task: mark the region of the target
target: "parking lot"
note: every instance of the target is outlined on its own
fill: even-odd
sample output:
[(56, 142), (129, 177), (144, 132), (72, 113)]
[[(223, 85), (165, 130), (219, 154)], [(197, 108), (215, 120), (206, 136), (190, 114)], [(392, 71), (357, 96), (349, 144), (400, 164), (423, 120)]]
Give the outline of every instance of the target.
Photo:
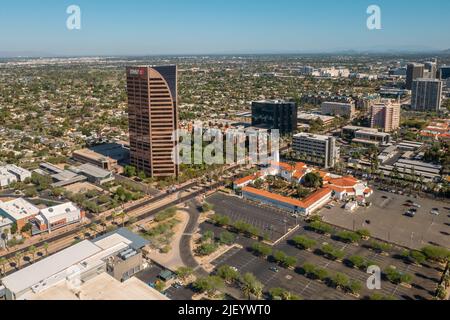
[(263, 234), (267, 234), (272, 242), (273, 241), (277, 240), (287, 233), (291, 229), (296, 226), (296, 218), (291, 216), (291, 214), (279, 210), (264, 206), (259, 206), (258, 204), (246, 201), (237, 197), (226, 195), (222, 193), (216, 193), (205, 200), (215, 206), (214, 209), (217, 214), (228, 216), (233, 222), (240, 220), (250, 224), (262, 231)]
[[(295, 256), (298, 260), (296, 270), (290, 270), (278, 267), (276, 263), (255, 256), (249, 249), (252, 243), (242, 238), (241, 244), (245, 245), (244, 249), (234, 249), (221, 256), (212, 263), (217, 267), (227, 265), (237, 268), (241, 274), (248, 272), (253, 273), (264, 285), (266, 291), (276, 287), (282, 287), (308, 300), (353, 300), (357, 298), (335, 289), (324, 283), (312, 280), (301, 274), (300, 267), (306, 263), (311, 263), (327, 270), (331, 276), (339, 272), (345, 274), (351, 279), (360, 281), (364, 288), (361, 293), (361, 298), (366, 299), (376, 292), (368, 290), (365, 285), (369, 275), (360, 270), (349, 267), (344, 263), (327, 259), (316, 252), (302, 251), (291, 245), (288, 240), (276, 246), (274, 250), (281, 250), (291, 256)], [(326, 242), (344, 251), (346, 258), (357, 255), (372, 261), (383, 270), (390, 266), (394, 266), (400, 271), (413, 275), (413, 288), (407, 288), (401, 285), (395, 285), (385, 280), (382, 281), (382, 289), (376, 293), (388, 296), (393, 296), (397, 299), (404, 300), (416, 300), (431, 299), (443, 271), (441, 267), (434, 265), (417, 266), (406, 263), (400, 257), (401, 250), (395, 251), (389, 256), (385, 256), (370, 250), (364, 245), (359, 246), (343, 243), (315, 233), (306, 229), (301, 229), (293, 235), (304, 235), (317, 241), (317, 249)], [(279, 272), (271, 271), (272, 267), (277, 267)], [(204, 229), (212, 230), (210, 226)], [(214, 233), (220, 233), (219, 228)]]
[[(158, 276), (164, 269), (156, 265), (152, 265), (151, 267), (146, 269), (142, 271), (136, 275), (137, 278), (149, 285), (154, 284), (158, 280), (159, 280)], [(170, 287), (163, 292), (169, 299), (175, 300), (191, 300), (194, 293), (190, 288), (182, 287), (178, 288)]]
[[(337, 206), (330, 209), (325, 208), (319, 213), (324, 217), (324, 221), (337, 226), (352, 230), (362, 229), (362, 228), (370, 230), (373, 236), (383, 240), (403, 246), (415, 249), (419, 249), (430, 244), (437, 245), (448, 248), (450, 247), (450, 212), (447, 207), (450, 206), (442, 202), (421, 198), (413, 198), (401, 195), (380, 191), (375, 191), (374, 195), (369, 199), (374, 205), (369, 208), (359, 208), (354, 212), (350, 212)], [(422, 207), (418, 208), (415, 217), (409, 217), (404, 214), (411, 208), (406, 205), (410, 201), (418, 204)], [(439, 208), (439, 216), (430, 213), (435, 208)], [(370, 224), (366, 223), (370, 220)]]

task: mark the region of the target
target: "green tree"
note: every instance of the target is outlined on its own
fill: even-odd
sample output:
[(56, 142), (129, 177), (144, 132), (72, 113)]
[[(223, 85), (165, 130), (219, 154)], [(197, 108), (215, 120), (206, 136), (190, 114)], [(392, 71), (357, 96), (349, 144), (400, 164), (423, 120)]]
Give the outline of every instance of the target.
[(318, 188), (323, 186), (323, 180), (319, 174), (317, 173), (308, 173), (304, 178), (304, 184), (306, 187), (313, 188)]
[(202, 293), (206, 293), (210, 296), (211, 296), (218, 290), (224, 286), (223, 280), (220, 277), (216, 276), (209, 276), (201, 278), (200, 278), (195, 281), (193, 285), (194, 289)]
[(228, 232), (222, 232), (219, 237), (220, 241), (220, 243), (227, 245), (230, 245), (234, 243), (236, 238), (232, 233)]
[(218, 226), (222, 227), (225, 226), (230, 225), (230, 219), (228, 216), (224, 216), (217, 214), (216, 214), (211, 217), (211, 221)]
[(427, 246), (423, 248), (422, 248), (421, 252), (426, 256), (428, 260), (434, 261), (445, 262), (449, 260), (450, 258), (450, 251), (444, 248), (435, 246)]
[(217, 250), (217, 244), (213, 243), (203, 243), (198, 247), (196, 251), (199, 256), (207, 256), (211, 254)]
[(352, 265), (353, 266), (359, 269), (363, 268), (365, 265), (365, 259), (363, 257), (357, 256), (353, 256), (348, 259), (349, 261)]
[(356, 232), (361, 238), (370, 238), (371, 236), (371, 234), (369, 230), (365, 229), (361, 229)]
[(271, 288), (273, 289), (269, 290), (269, 294), (272, 300), (301, 300), (301, 297), (292, 293), (282, 288)]
[(252, 246), (252, 250), (258, 255), (262, 257), (267, 257), (272, 254), (272, 249), (271, 247), (258, 242), (254, 242)]
[(137, 172), (136, 168), (132, 166), (125, 166), (124, 170), (124, 174), (128, 177), (132, 177), (136, 176)]
[(176, 273), (178, 277), (179, 278), (183, 281), (185, 281), (192, 275), (194, 271), (192, 268), (188, 267), (181, 267), (177, 269)]
[(348, 243), (356, 243), (360, 241), (361, 240), (361, 236), (357, 233), (348, 231), (343, 231), (339, 233), (337, 235), (341, 241)]
[(312, 264), (308, 263), (307, 263), (302, 266), (302, 268), (304, 273), (307, 277), (311, 277), (315, 276), (315, 274), (316, 266)]
[(337, 288), (344, 288), (348, 286), (349, 282), (349, 278), (345, 275), (341, 273), (338, 273), (334, 275), (331, 280), (336, 287)]
[(207, 202), (204, 202), (202, 206), (202, 211), (206, 213), (213, 210), (214, 208), (215, 207), (211, 204)]
[(249, 300), (251, 299), (251, 295), (253, 295), (258, 299), (262, 298), (263, 288), (263, 284), (257, 280), (257, 279), (254, 275), (250, 273), (246, 273), (242, 278), (241, 280), (242, 290), (245, 296), (247, 296)]
[(292, 239), (292, 242), (299, 248), (306, 250), (310, 249), (317, 245), (317, 241), (316, 241), (305, 236), (297, 236)]
[(208, 230), (208, 231), (205, 232), (202, 236), (201, 241), (204, 242), (211, 242), (215, 239), (215, 235), (213, 231)]
[(226, 282), (231, 283), (239, 280), (240, 276), (239, 272), (235, 269), (227, 265), (220, 266), (217, 272), (217, 275), (221, 278)]
[(312, 275), (317, 279), (321, 281), (323, 281), (327, 279), (329, 275), (327, 271), (327, 270), (318, 267), (313, 270)]
[(362, 283), (356, 280), (351, 280), (348, 285), (348, 289), (351, 293), (356, 295), (359, 294), (363, 287)]
[(48, 253), (49, 245), (46, 241), (42, 246), (45, 252), (45, 255), (48, 256)]
[(35, 259), (36, 251), (37, 253), (37, 248), (33, 245), (28, 248), (28, 252), (32, 257), (32, 261), (34, 264)]
[(6, 269), (7, 259), (3, 257), (0, 257), (0, 266), (2, 267), (1, 272), (2, 275), (6, 274)]

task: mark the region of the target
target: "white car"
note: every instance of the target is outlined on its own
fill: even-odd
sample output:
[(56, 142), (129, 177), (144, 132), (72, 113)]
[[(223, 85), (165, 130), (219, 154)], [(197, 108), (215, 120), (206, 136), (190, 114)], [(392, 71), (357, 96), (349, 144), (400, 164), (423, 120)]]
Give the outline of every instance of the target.
[(439, 215), (440, 215), (439, 211), (433, 210), (432, 209), (431, 214), (438, 216)]

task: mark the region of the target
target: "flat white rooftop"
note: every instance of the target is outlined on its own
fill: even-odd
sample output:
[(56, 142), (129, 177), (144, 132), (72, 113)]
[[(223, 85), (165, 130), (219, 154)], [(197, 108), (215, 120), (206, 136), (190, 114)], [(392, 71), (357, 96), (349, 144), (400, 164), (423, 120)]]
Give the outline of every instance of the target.
[(43, 209), (41, 210), (41, 214), (47, 218), (49, 218), (67, 213), (73, 212), (79, 210), (73, 203), (70, 202), (58, 205), (49, 208)]
[(76, 264), (77, 264), (98, 253), (103, 250), (101, 248), (91, 242), (86, 240), (81, 242), (42, 260), (14, 273), (2, 279), (2, 284), (12, 292), (19, 293), (29, 288), (50, 277), (59, 273)]
[(300, 133), (295, 135), (294, 134), (294, 139), (297, 138), (301, 138), (313, 140), (317, 140), (326, 141), (331, 138), (333, 137), (325, 135), (321, 135), (306, 133)]
[(32, 294), (26, 298), (32, 300), (101, 300), (119, 301), (132, 300), (169, 300), (168, 298), (156, 290), (152, 288), (143, 282), (136, 278), (132, 278), (122, 283), (118, 281), (106, 273), (103, 273), (84, 283), (78, 288), (74, 290), (69, 288), (65, 283), (61, 283), (38, 294)]
[(36, 215), (39, 213), (39, 209), (29, 202), (22, 198), (18, 198), (7, 202), (0, 202), (0, 214), (2, 211), (11, 217), (16, 221)]

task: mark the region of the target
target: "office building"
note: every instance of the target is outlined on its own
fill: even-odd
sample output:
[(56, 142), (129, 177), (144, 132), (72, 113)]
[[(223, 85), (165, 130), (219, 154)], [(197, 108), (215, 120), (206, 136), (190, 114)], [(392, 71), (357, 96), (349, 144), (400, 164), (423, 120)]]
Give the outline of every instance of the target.
[(331, 116), (327, 116), (318, 114), (311, 113), (299, 112), (298, 115), (298, 123), (302, 124), (306, 124), (310, 125), (312, 123), (316, 121), (321, 121), (325, 127), (333, 124), (335, 117)]
[(450, 79), (450, 66), (441, 66), (439, 69), (439, 79), (444, 80)]
[(160, 178), (179, 176), (179, 167), (172, 158), (172, 154), (177, 142), (172, 136), (178, 127), (177, 71), (177, 66), (160, 66), (156, 67), (127, 67), (127, 85), (130, 141), (130, 163), (140, 171), (144, 171), (148, 176)]
[(282, 100), (265, 100), (252, 103), (252, 126), (271, 130), (274, 129), (278, 129), (281, 135), (291, 134), (295, 132), (297, 128), (297, 106), (295, 102), (290, 102)]
[(102, 185), (114, 181), (115, 177), (112, 172), (100, 168), (96, 166), (89, 163), (87, 163), (78, 167), (74, 167), (70, 168), (71, 171), (79, 175), (85, 176), (89, 182), (99, 185)]
[(413, 81), (418, 78), (423, 78), (425, 66), (422, 64), (415, 63), (411, 63), (407, 65), (407, 69), (406, 88), (409, 90), (413, 89), (412, 88)]
[(412, 93), (411, 104), (411, 109), (418, 111), (424, 111), (439, 112), (440, 108), (441, 108), (443, 84), (441, 80), (435, 79), (428, 79), (420, 78), (413, 81)]
[(389, 133), (367, 130), (359, 130), (355, 132), (355, 137), (352, 141), (352, 142), (357, 143), (368, 145), (372, 144), (373, 145), (379, 146), (379, 145), (383, 146), (389, 144), (391, 140), (391, 136)]
[(436, 62), (433, 62), (429, 61), (424, 63), (424, 77), (427, 78), (431, 79), (435, 79), (437, 75), (437, 66)]
[(356, 111), (355, 105), (353, 102), (349, 103), (329, 102), (323, 102), (321, 106), (321, 111), (323, 115), (338, 116), (344, 117), (349, 119), (353, 119), (355, 115)]
[(293, 138), (293, 151), (296, 153), (297, 157), (303, 161), (326, 168), (334, 167), (339, 158), (339, 149), (336, 145), (336, 138), (330, 136), (309, 134), (305, 133), (295, 134)]
[(389, 101), (385, 101), (387, 102), (376, 103), (371, 106), (371, 128), (377, 128), (381, 129), (385, 132), (391, 132), (397, 130), (400, 126), (401, 108), (399, 104), (396, 104)]
[(118, 161), (109, 157), (106, 157), (96, 152), (89, 149), (83, 149), (74, 151), (72, 156), (74, 160), (83, 163), (89, 163), (105, 170), (112, 171), (118, 169)]

